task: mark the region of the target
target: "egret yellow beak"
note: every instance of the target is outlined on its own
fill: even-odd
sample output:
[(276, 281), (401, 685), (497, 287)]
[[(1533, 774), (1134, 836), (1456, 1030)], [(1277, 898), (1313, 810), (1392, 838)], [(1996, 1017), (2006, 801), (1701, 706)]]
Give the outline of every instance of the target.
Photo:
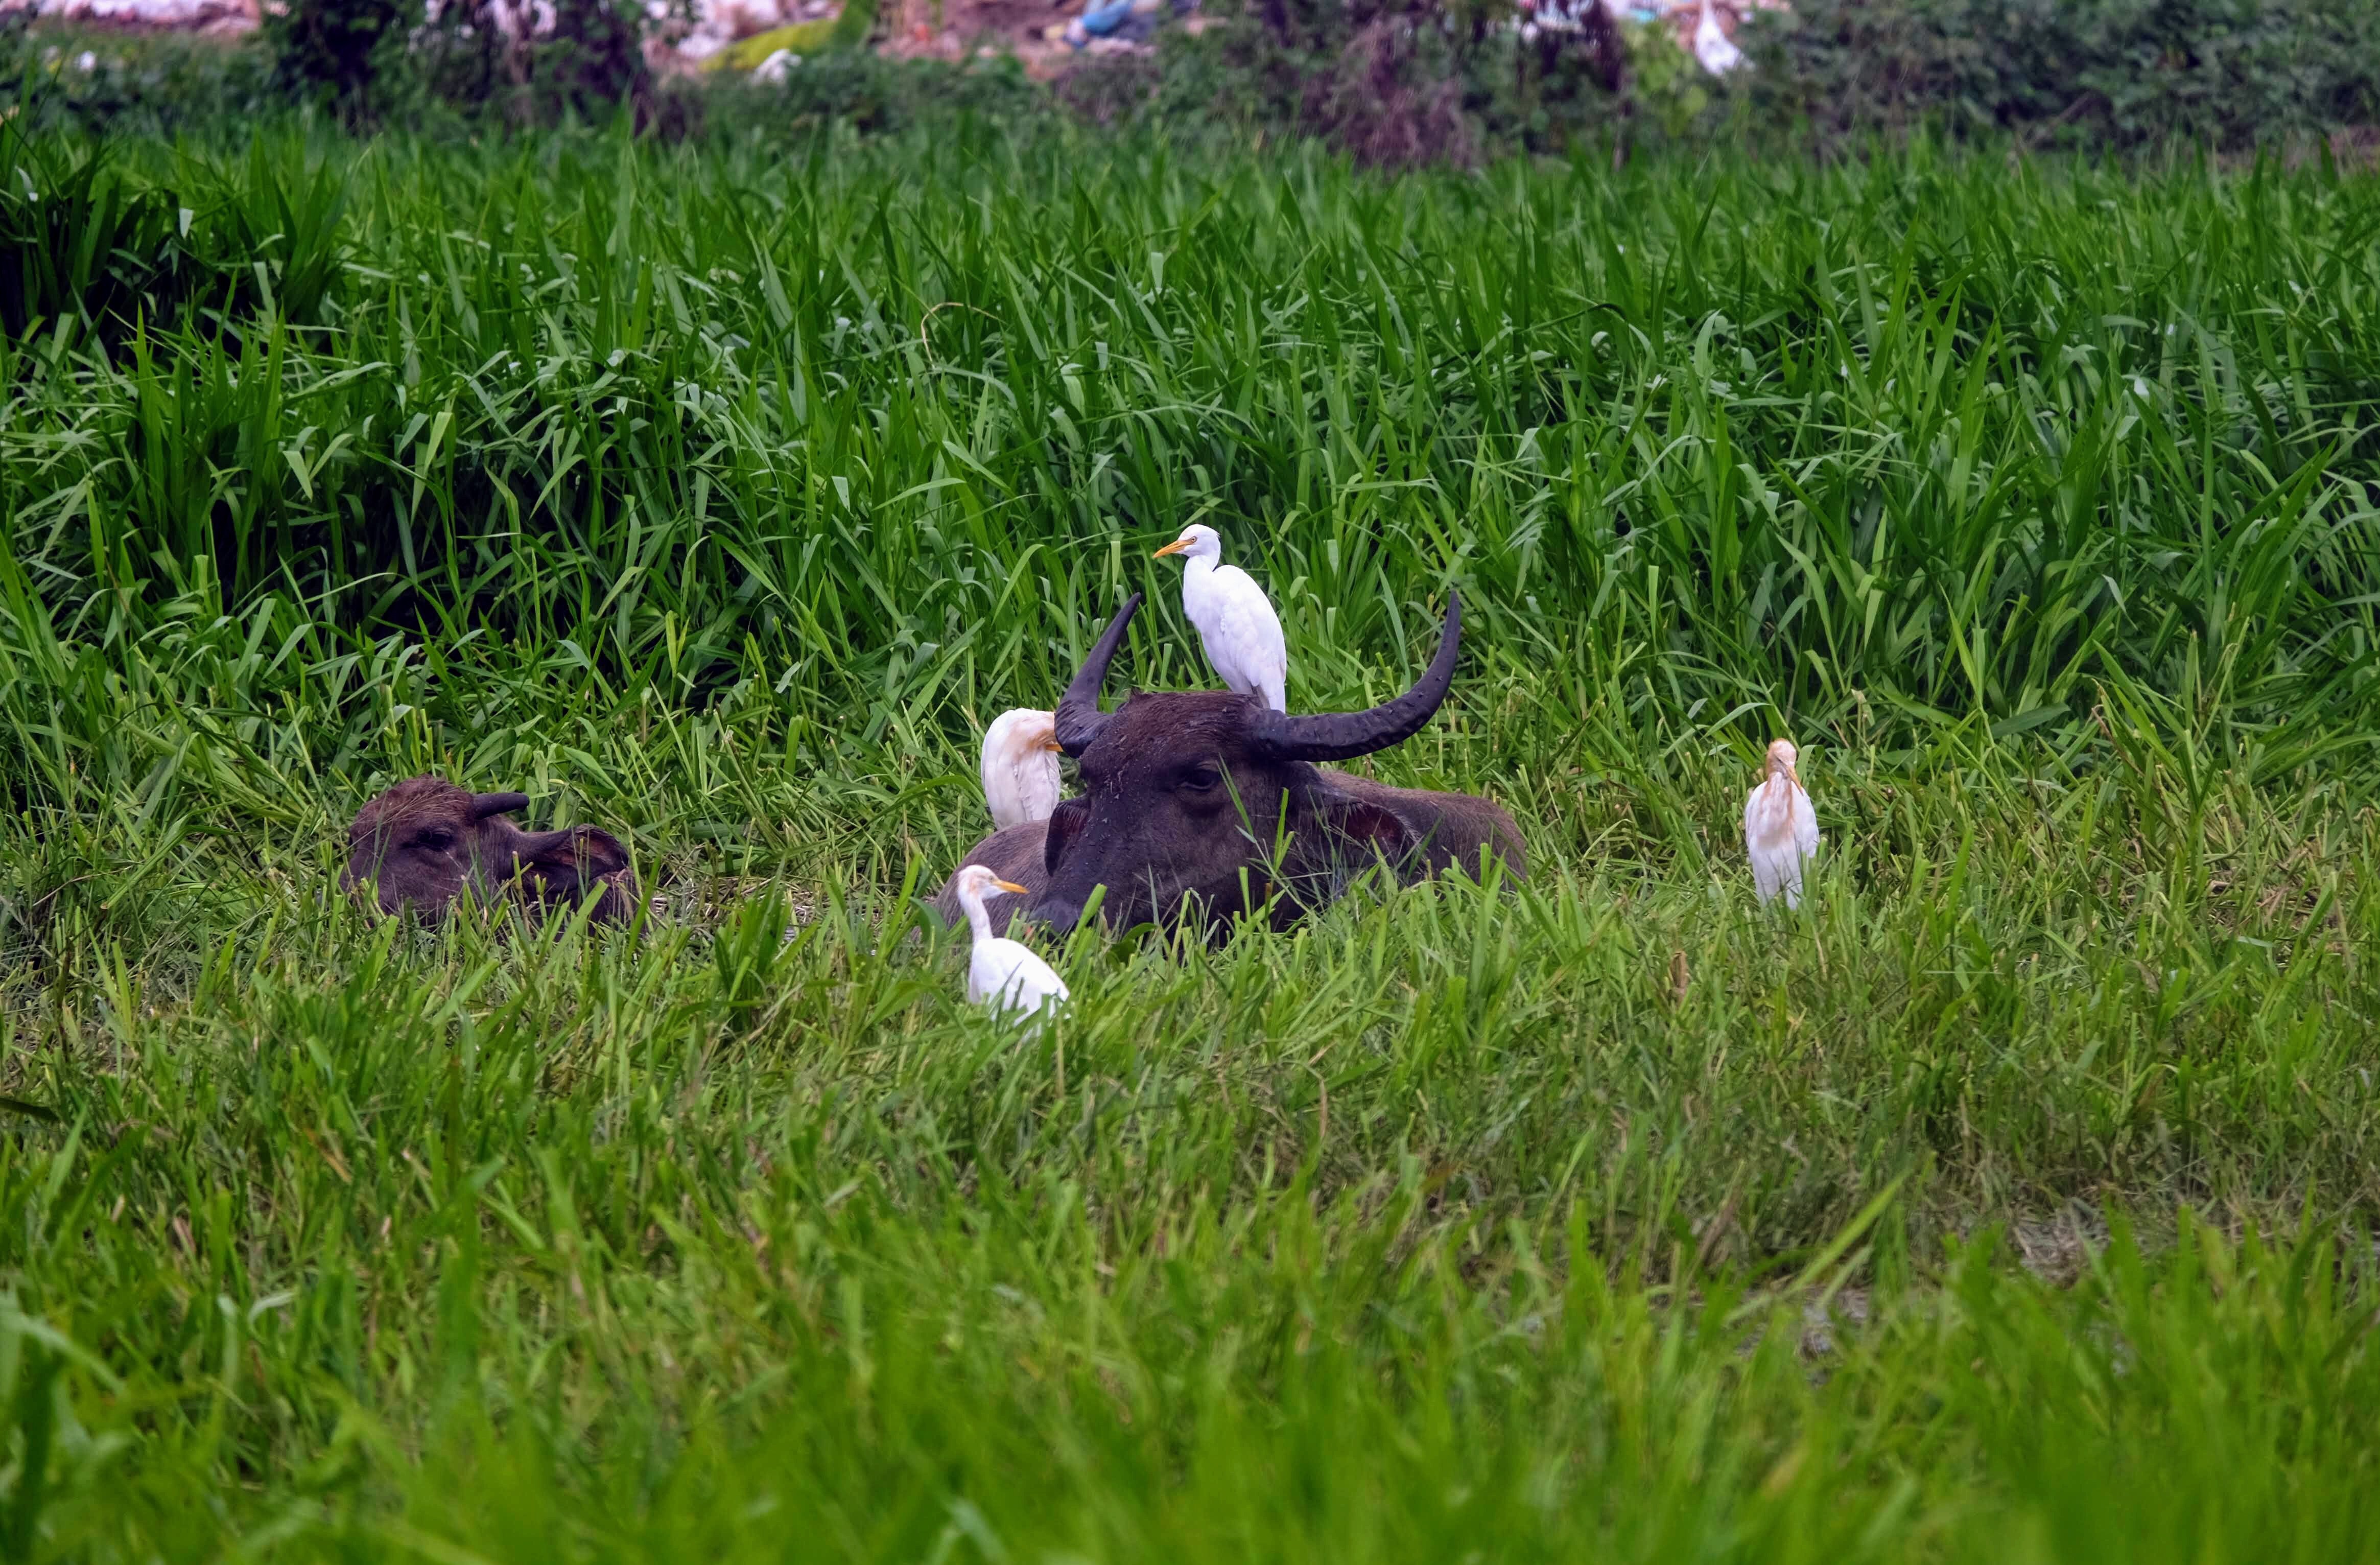
[(1152, 558), (1163, 557), (1182, 552), (1191, 546), (1191, 540), (1177, 540), (1154, 552)]
[(1063, 753), (1063, 746), (1053, 738), (1042, 743), (1040, 747), (1047, 751), (1053, 753)]
[(1027, 887), (1002, 880), (995, 880), (992, 884), (1002, 892), (1017, 894), (1030, 894)]

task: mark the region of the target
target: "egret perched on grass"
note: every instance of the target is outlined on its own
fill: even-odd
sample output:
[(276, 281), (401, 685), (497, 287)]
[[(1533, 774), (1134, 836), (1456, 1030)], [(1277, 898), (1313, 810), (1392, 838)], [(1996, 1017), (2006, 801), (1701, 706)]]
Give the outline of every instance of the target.
[(1258, 696), (1271, 710), (1285, 713), (1286, 649), (1281, 624), (1266, 594), (1244, 570), (1220, 564), (1220, 536), (1210, 528), (1192, 524), (1172, 542), (1154, 552), (1157, 558), (1178, 553), (1185, 557), (1183, 597), (1184, 613), (1197, 629), (1209, 663), (1231, 690)]
[(1778, 739), (1767, 749), (1767, 778), (1749, 794), (1744, 813), (1745, 842), (1759, 899), (1765, 904), (1781, 893), (1790, 907), (1798, 907), (1802, 895), (1804, 862), (1815, 855), (1821, 840), (1810, 797), (1797, 778), (1797, 748), (1788, 740)]
[(1740, 48), (1731, 42), (1720, 26), (1713, 11), (1710, 0), (1702, 0), (1699, 20), (1694, 36), (1694, 52), (1706, 70), (1715, 76), (1726, 74), (1742, 65), (1744, 57)]
[(1053, 711), (1020, 709), (1004, 712), (986, 729), (980, 757), (980, 780), (996, 830), (1049, 819), (1060, 800), (1062, 785)]
[(967, 865), (953, 878), (953, 888), (972, 930), (973, 945), (965, 992), (970, 1002), (989, 1004), (994, 1011), (1030, 1014), (1070, 998), (1067, 987), (1049, 964), (1021, 942), (992, 935), (985, 897), (994, 891), (1027, 895), (1026, 887), (1000, 879), (993, 870), (981, 865)]

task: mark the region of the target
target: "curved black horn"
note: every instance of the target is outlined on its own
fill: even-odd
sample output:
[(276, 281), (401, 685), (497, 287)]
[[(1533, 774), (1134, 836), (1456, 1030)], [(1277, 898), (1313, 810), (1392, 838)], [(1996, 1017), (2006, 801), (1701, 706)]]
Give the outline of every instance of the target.
[(1123, 637), (1130, 621), (1144, 600), (1142, 595), (1135, 592), (1122, 608), (1089, 652), (1061, 699), (1055, 711), (1055, 738), (1065, 755), (1078, 758), (1096, 738), (1107, 717), (1099, 706), (1101, 685), (1111, 661)]
[(527, 795), (516, 793), (492, 793), (473, 795), (469, 814), (474, 820), (483, 819), (492, 816), (508, 814), (526, 808), (530, 802)]
[(1251, 739), (1278, 758), (1316, 761), (1344, 759), (1386, 749), (1415, 734), (1429, 722), (1450, 691), (1459, 652), (1461, 620), (1458, 596), (1451, 586), (1440, 645), (1429, 667), (1405, 694), (1362, 712), (1292, 716), (1267, 710), (1258, 714), (1251, 729)]

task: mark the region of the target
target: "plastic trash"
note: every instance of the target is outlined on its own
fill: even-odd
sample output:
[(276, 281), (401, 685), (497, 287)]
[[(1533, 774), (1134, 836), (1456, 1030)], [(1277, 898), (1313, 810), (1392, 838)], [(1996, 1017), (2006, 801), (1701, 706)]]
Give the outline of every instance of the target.
[(1741, 50), (1729, 39), (1717, 19), (1709, 0), (1702, 0), (1700, 15), (1694, 43), (1694, 52), (1705, 69), (1714, 76), (1723, 75), (1743, 65), (1744, 57)]

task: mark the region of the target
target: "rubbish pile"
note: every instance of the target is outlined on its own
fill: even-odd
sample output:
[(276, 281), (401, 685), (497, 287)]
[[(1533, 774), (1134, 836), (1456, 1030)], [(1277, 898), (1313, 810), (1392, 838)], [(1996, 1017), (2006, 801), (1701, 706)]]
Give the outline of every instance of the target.
[(175, 30), (224, 35), (245, 33), (260, 26), (259, 0), (0, 0), (0, 13), (31, 13), (42, 18), (129, 30), (152, 31)]
[[(648, 48), (656, 67), (737, 68), (750, 70), (766, 66), (771, 77), (781, 77), (787, 60), (804, 54), (819, 54), (832, 43), (844, 6), (832, 0), (696, 0), (694, 28), (674, 35), (662, 33)], [(656, 0), (648, 0), (649, 9), (658, 19), (667, 12)]]
[[(644, 0), (656, 27), (647, 50), (652, 65), (659, 69), (699, 67), (743, 39), (809, 22), (830, 30), (843, 8), (835, 0), (694, 0), (692, 25), (674, 19), (664, 0)], [(84, 24), (128, 31), (186, 31), (233, 36), (253, 30), (261, 24), (261, 0), (0, 0), (0, 13), (30, 12), (44, 19)], [(551, 0), (464, 0), (472, 10), (512, 40), (550, 33), (555, 18)], [(431, 0), (431, 14), (435, 17), (439, 0)]]
[(1062, 24), (1054, 24), (1045, 31), (1045, 37), (1075, 52), (1105, 53), (1147, 42), (1166, 17), (1184, 18), (1196, 9), (1196, 0), (1094, 0), (1081, 15)]
[[(690, 22), (663, 0), (642, 0), (653, 22), (645, 47), (649, 65), (663, 74), (727, 69), (752, 73), (764, 81), (781, 79), (808, 56), (862, 45), (876, 32), (880, 52), (893, 56), (957, 59), (972, 53), (1013, 53), (1036, 75), (1053, 75), (1074, 53), (1136, 48), (1167, 12), (1179, 15), (1196, 6), (1191, 0), (692, 0)], [(0, 14), (30, 12), (42, 18), (127, 32), (176, 31), (234, 37), (260, 27), (262, 6), (279, 0), (0, 0)], [(428, 0), (433, 19), (441, 5), (459, 5), (512, 40), (550, 34), (555, 19), (552, 0)]]
[[(735, 69), (778, 80), (808, 55), (860, 45), (883, 12), (885, 54), (957, 59), (970, 50), (1012, 52), (1036, 75), (1055, 74), (1073, 55), (1142, 51), (1160, 24), (1178, 18), (1194, 32), (1202, 25), (1196, 0), (693, 0), (691, 25), (664, 0), (643, 0), (656, 26), (645, 45), (649, 62), (660, 71)], [(1732, 35), (1751, 10), (1783, 6), (1785, 0), (1519, 0), (1518, 34), (1528, 42), (1613, 24), (1667, 28), (1715, 76), (1744, 64)], [(244, 33), (260, 26), (261, 0), (0, 0), (0, 13), (30, 11), (42, 18), (136, 31), (176, 30), (224, 35)], [(554, 18), (551, 0), (459, 0), (511, 38), (537, 37), (551, 30)]]
[(1731, 37), (1753, 9), (1784, 9), (1786, 0), (1666, 0), (1649, 6), (1635, 0), (1516, 0), (1523, 17), (1517, 25), (1521, 38), (1527, 42), (1544, 36), (1587, 31), (1596, 21), (1596, 13), (1610, 23), (1667, 28), (1711, 75), (1723, 75), (1744, 65), (1744, 56)]
[[(693, 0), (690, 21), (665, 0), (642, 0), (650, 23), (644, 46), (649, 65), (662, 72), (718, 68), (728, 64), (748, 71), (774, 55), (820, 51), (839, 39), (838, 20), (847, 8), (833, 0)], [(508, 39), (535, 38), (551, 33), (555, 18), (551, 0), (458, 0), (492, 21)], [(854, 18), (864, 25), (874, 15), (870, 6)], [(429, 0), (433, 17), (443, 0)]]

